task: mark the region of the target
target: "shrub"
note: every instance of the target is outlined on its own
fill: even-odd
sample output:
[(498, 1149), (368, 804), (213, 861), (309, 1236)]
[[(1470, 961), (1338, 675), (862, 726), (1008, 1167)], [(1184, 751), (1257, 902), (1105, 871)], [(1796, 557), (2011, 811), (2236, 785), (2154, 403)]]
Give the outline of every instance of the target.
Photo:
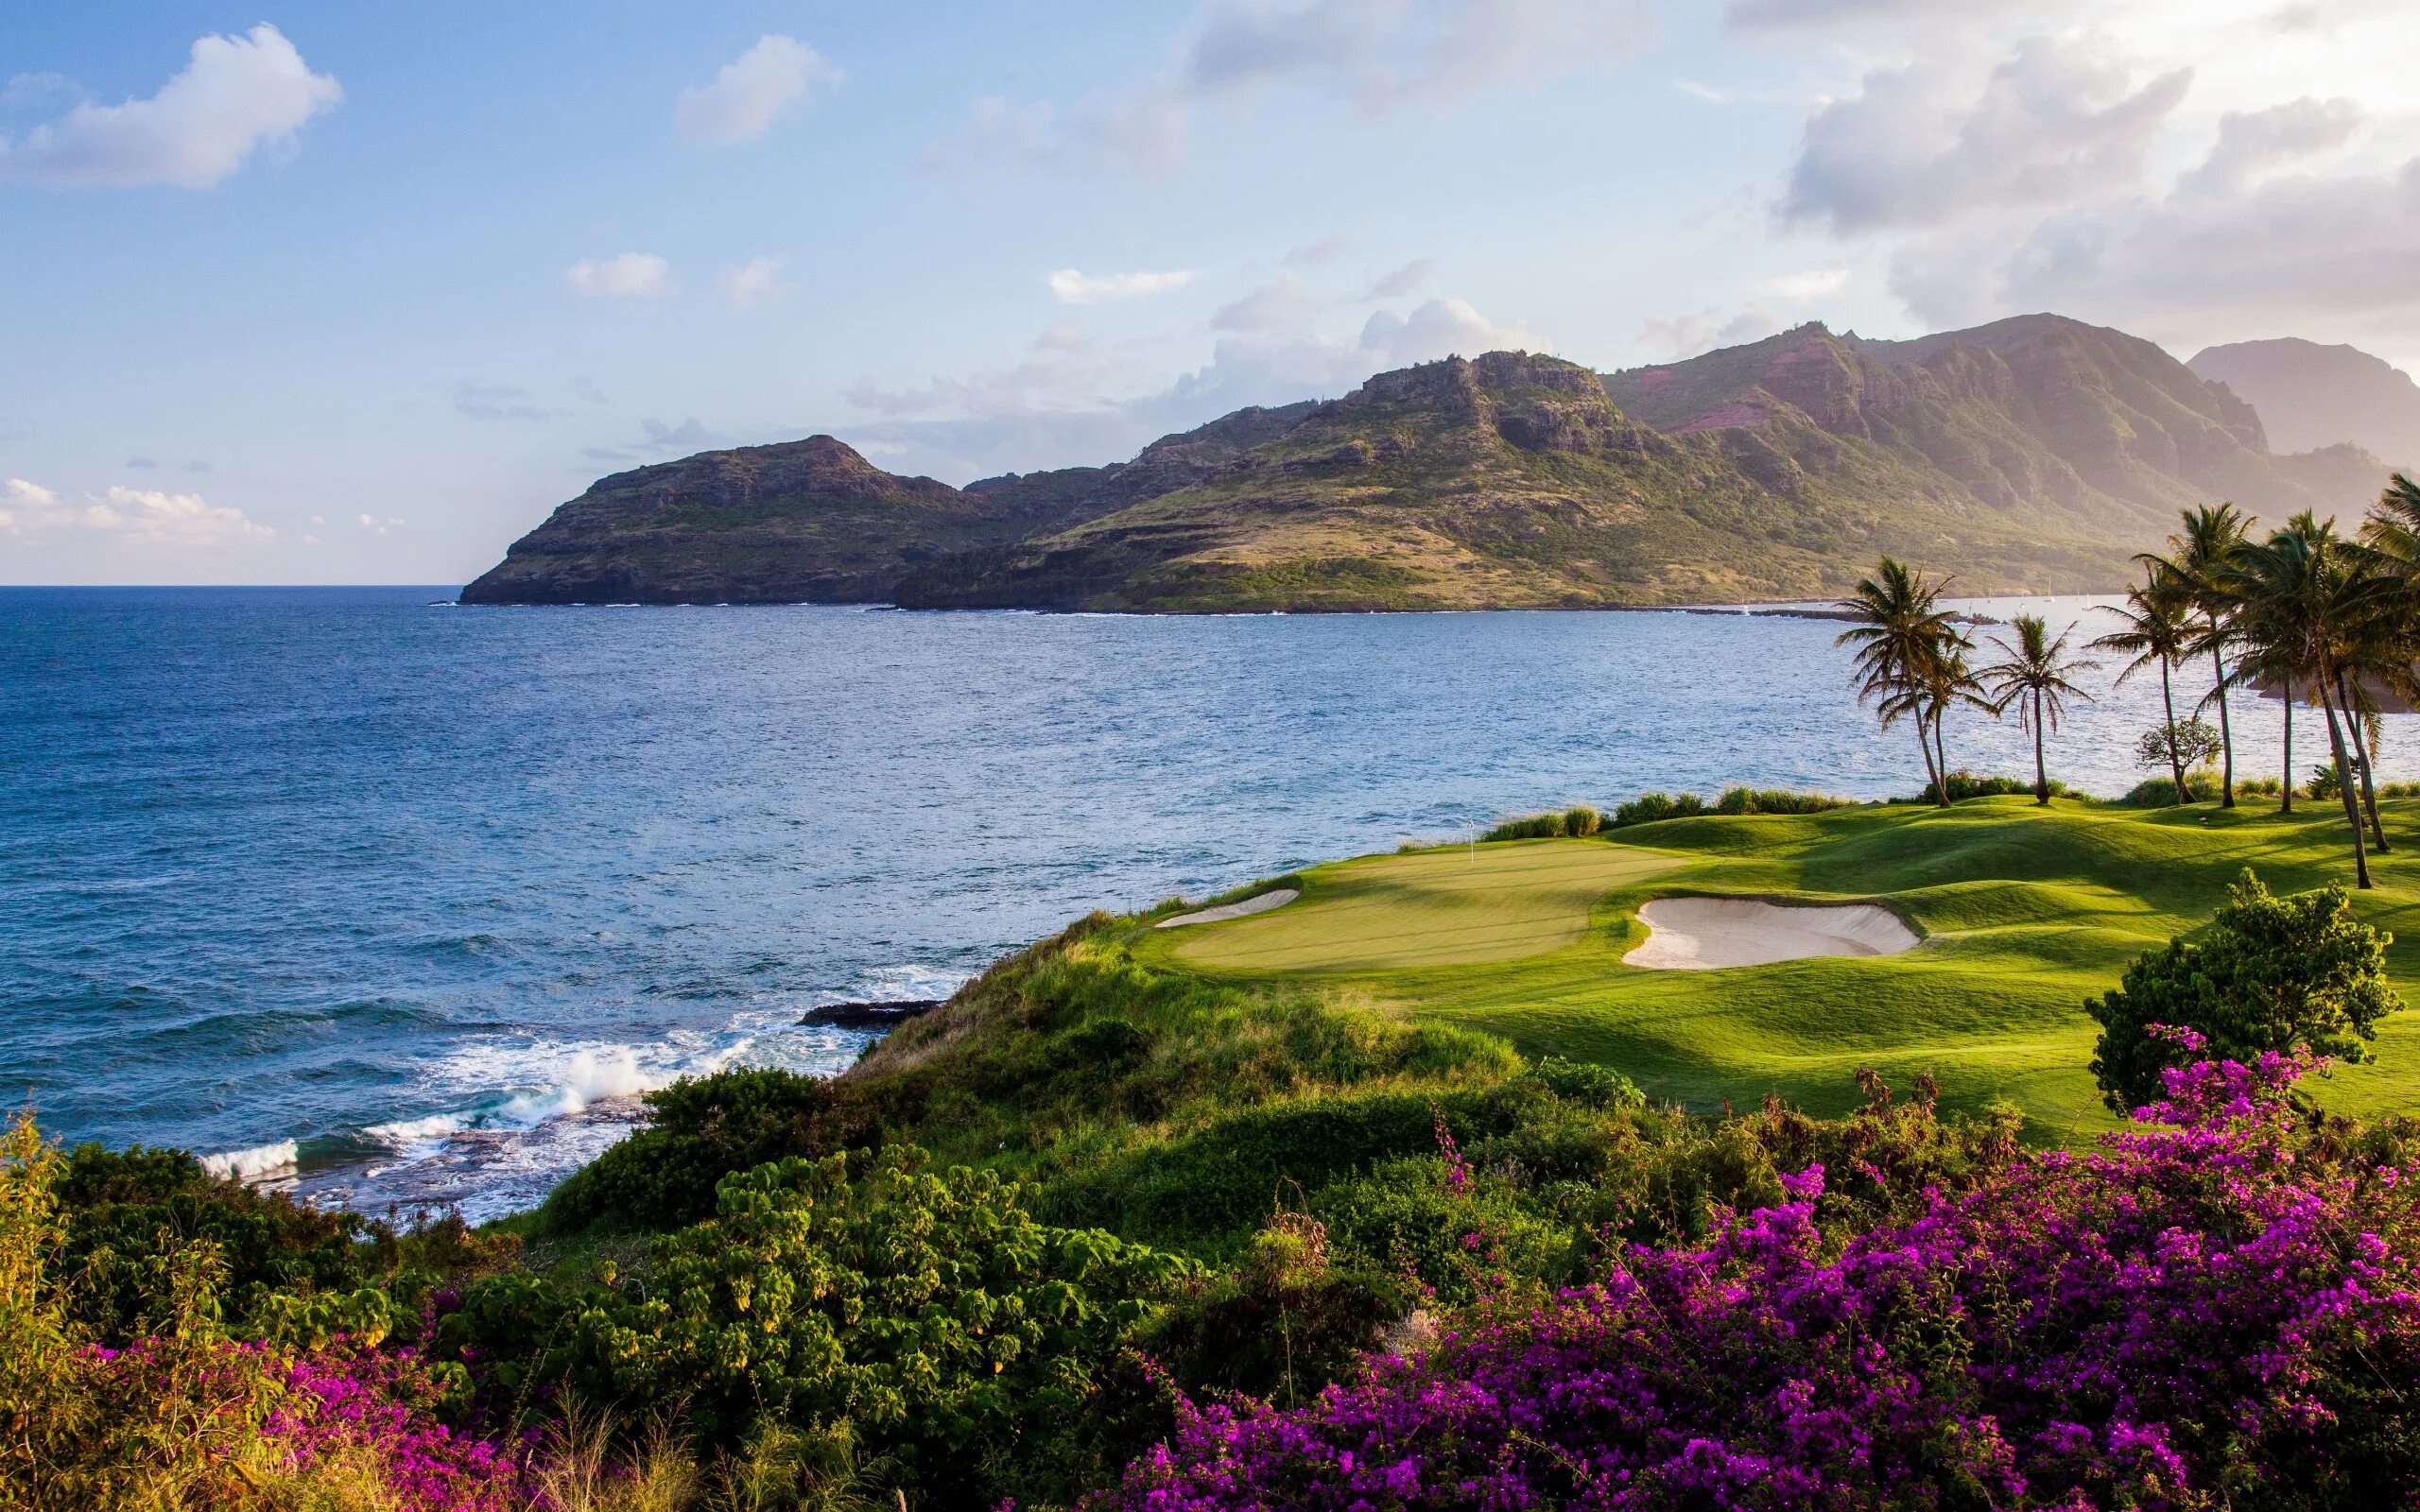
[[(1945, 781), (1952, 802), (1979, 797), (2032, 796), (2036, 790), (2032, 779), (2003, 776), (1979, 777), (1964, 768), (1949, 773)], [(2075, 797), (2074, 790), (2059, 780), (2051, 779), (2048, 785), (2052, 797)], [(1928, 803), (1934, 800), (1934, 785), (1930, 783), (1914, 799), (1900, 801)]]
[[(2420, 797), (2420, 782), (2391, 782), (2377, 785), (2377, 794), (2381, 799), (2403, 799)], [(2273, 781), (2270, 790), (2274, 791)]]
[(524, 1275), (473, 1288), (440, 1331), (445, 1347), (487, 1361), (508, 1390), (552, 1383), (591, 1401), (684, 1406), (692, 1428), (710, 1444), (737, 1444), (764, 1421), (821, 1430), (845, 1422), (875, 1472), (918, 1503), (991, 1504), (1002, 1497), (1065, 1502), (1107, 1476), (1125, 1449), (1118, 1417), (1104, 1413), (1113, 1367), (1129, 1341), (1195, 1273), (1189, 1263), (1098, 1231), (1046, 1228), (1028, 1215), (1018, 1187), (961, 1167), (935, 1176), (914, 1146), (897, 1145), (874, 1157), (792, 1158), (723, 1178), (713, 1219), (654, 1240), (644, 1281), (564, 1284)]
[(725, 1175), (786, 1156), (819, 1157), (842, 1147), (870, 1147), (880, 1143), (881, 1130), (872, 1108), (844, 1083), (775, 1069), (738, 1069), (679, 1080), (646, 1096), (651, 1125), (609, 1148), (561, 1184), (542, 1208), (542, 1222), (549, 1228), (567, 1231), (597, 1224), (664, 1228), (697, 1221), (714, 1211), (716, 1183)]
[(2247, 869), (2201, 938), (2189, 943), (2180, 937), (2131, 964), (2117, 989), (2085, 1005), (2101, 1030), (2091, 1069), (2109, 1107), (2116, 1112), (2152, 1101), (2182, 1053), (2169, 1030), (2189, 1030), (2206, 1040), (2216, 1055), (2243, 1062), (2302, 1047), (2349, 1062), (2366, 1059), (2377, 1019), (2402, 1006), (2387, 979), (2383, 951), (2393, 938), (2352, 917), (2347, 893), (2338, 885), (2277, 899)]
[(1572, 837), (1584, 837), (1598, 833), (1600, 827), (1600, 816), (1595, 808), (1585, 805), (1577, 805), (1566, 811), (1563, 818), (1563, 833)]
[(1659, 792), (1648, 792), (1617, 806), (1612, 821), (1614, 828), (1696, 816), (1706, 812), (1703, 800), (1694, 793), (1668, 795)]
[(2305, 796), (2316, 800), (2337, 799), (2341, 792), (2339, 774), (2332, 764), (2324, 764), (2313, 767), (2305, 787)]
[(1784, 790), (1754, 789), (1743, 786), (1734, 786), (1724, 790), (1716, 802), (1714, 812), (1723, 815), (1800, 815), (1817, 813), (1849, 805), (1852, 800), (1815, 794), (1802, 794)]
[(2285, 1090), (2301, 1066), (2271, 1056), (2256, 1067), (2207, 1062), (2169, 1073), (2167, 1100), (2138, 1116), (2172, 1126), (2105, 1137), (2095, 1153), (2026, 1156), (1972, 1192), (1927, 1192), (1915, 1212), (1835, 1246), (1817, 1221), (1835, 1174), (1819, 1162), (1789, 1175), (1781, 1205), (1725, 1217), (1705, 1248), (1631, 1246), (1545, 1307), (1516, 1294), (1451, 1324), (1423, 1349), (1374, 1359), (1361, 1376), (1292, 1411), (1247, 1401), (1181, 1409), (1176, 1437), (1130, 1468), (1116, 1505), (1137, 1512), (1441, 1506), (1702, 1508), (2089, 1506), (2352, 1509), (2409, 1503), (2420, 1491), (2420, 1425), (2408, 1386), (2420, 1373), (2420, 1205), (2411, 1168), (2331, 1161), (2295, 1139)]
[(1542, 814), (1499, 822), (1480, 837), (1487, 842), (1524, 839), (1559, 837), (1564, 834), (1564, 816), (1561, 814)]
[[(2239, 778), (2235, 784), (2236, 790), (2240, 796), (2275, 797), (2281, 794), (2282, 785), (2278, 778)], [(2380, 796), (2386, 796), (2382, 788)]]

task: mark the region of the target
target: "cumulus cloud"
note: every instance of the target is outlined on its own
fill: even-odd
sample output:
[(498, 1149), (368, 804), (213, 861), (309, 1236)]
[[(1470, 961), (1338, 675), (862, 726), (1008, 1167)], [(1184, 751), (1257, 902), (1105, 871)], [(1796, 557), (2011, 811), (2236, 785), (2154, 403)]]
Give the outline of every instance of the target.
[(1205, 108), (1248, 109), (1263, 95), (1286, 89), (1340, 104), (1370, 119), (1408, 106), (1449, 104), (1504, 84), (1527, 84), (1630, 52), (1643, 31), (1639, 7), (1625, 0), (1211, 0), (1198, 9), (1174, 42), (1169, 66), (1125, 88), (1095, 94), (1064, 111), (1048, 100), (1018, 104), (997, 95), (976, 100), (957, 136), (926, 153), (926, 166), (965, 171), (1011, 167), (1081, 172), (1162, 171), (1182, 158), (1194, 118)]
[(1754, 303), (1730, 314), (1711, 308), (1669, 317), (1651, 317), (1643, 320), (1638, 338), (1641, 346), (1661, 360), (1678, 360), (1719, 348), (1760, 340), (1785, 328), (1785, 319), (1760, 304)]
[(1211, 323), (1216, 330), (1239, 332), (1259, 332), (1305, 325), (1315, 307), (1301, 278), (1288, 272), (1215, 310)]
[(0, 178), (61, 185), (210, 187), (232, 176), (258, 149), (290, 145), (306, 122), (339, 102), (342, 91), (333, 77), (312, 73), (289, 40), (265, 23), (239, 36), (203, 36), (192, 44), (188, 65), (150, 97), (110, 106), (84, 103), (12, 141), (0, 137)]
[(1063, 303), (1084, 304), (1152, 295), (1183, 287), (1197, 276), (1192, 270), (1138, 271), (1090, 275), (1073, 267), (1059, 269), (1047, 275), (1046, 282), (1054, 297)]
[(1410, 295), (1428, 283), (1438, 266), (1433, 259), (1420, 258), (1411, 261), (1375, 280), (1363, 293), (1363, 298), (1372, 301), (1402, 298)]
[(2362, 123), (2364, 113), (2353, 100), (2304, 98), (2257, 112), (2229, 112), (2221, 118), (2218, 142), (2204, 163), (2183, 180), (2181, 187), (2192, 193), (2223, 194), (2238, 190), (2268, 170), (2344, 145)]
[(2066, 203), (2138, 182), (2152, 137), (2186, 94), (2192, 70), (2171, 70), (2136, 86), (2132, 67), (2093, 38), (2035, 36), (2022, 41), (1992, 69), (1978, 95), (1969, 72), (1930, 60), (1867, 72), (1857, 94), (1822, 105), (1811, 115), (1780, 207), (1786, 221), (1823, 223), (1841, 235), (1943, 223), (1966, 214)]
[(768, 34), (719, 71), (710, 83), (682, 92), (674, 114), (674, 133), (683, 142), (713, 146), (735, 146), (762, 138), (782, 116), (805, 103), (815, 88), (839, 84), (846, 76), (808, 45), (787, 36)]
[(2389, 173), (2274, 174), (2227, 193), (2203, 192), (2213, 180), (2206, 163), (2165, 196), (2137, 196), (2070, 209), (2016, 236), (1980, 232), (1922, 238), (1900, 249), (1893, 263), (1892, 288), (1922, 318), (1945, 325), (2020, 309), (2052, 309), (2194, 344), (2297, 331), (2360, 335), (2365, 343), (2420, 341), (2420, 284), (2411, 274), (2420, 264), (2420, 157)]
[(1319, 301), (1270, 303), (1270, 318), (1233, 319), (1204, 364), (1170, 381), (1140, 372), (1070, 326), (1046, 333), (1016, 364), (959, 378), (941, 378), (906, 389), (863, 383), (848, 392), (852, 402), (879, 418), (845, 431), (852, 441), (883, 448), (919, 470), (958, 477), (1123, 459), (1161, 435), (1187, 429), (1249, 404), (1271, 405), (1342, 394), (1377, 371), (1456, 353), (1470, 355), (1501, 348), (1539, 349), (1544, 343), (1523, 328), (1496, 323), (1460, 299), (1432, 299), (1408, 311), (1375, 311), (1347, 336), (1318, 330)]
[(659, 255), (631, 251), (604, 259), (582, 259), (566, 268), (562, 277), (575, 293), (593, 298), (638, 299), (661, 298), (673, 292), (668, 262)]
[(26, 479), (10, 477), (0, 481), (0, 531), (17, 534), (58, 523), (64, 512), (56, 493)]
[(86, 494), (80, 504), (70, 504), (51, 490), (14, 476), (0, 482), (0, 533), (22, 535), (52, 531), (81, 531), (139, 544), (204, 547), (271, 539), (277, 532), (248, 518), (240, 509), (209, 505), (200, 495), (112, 486), (100, 494)]
[(782, 299), (794, 292), (794, 286), (781, 279), (780, 275), (787, 261), (779, 256), (764, 256), (725, 271), (717, 279), (717, 287), (731, 304), (739, 309), (751, 308), (758, 302)]

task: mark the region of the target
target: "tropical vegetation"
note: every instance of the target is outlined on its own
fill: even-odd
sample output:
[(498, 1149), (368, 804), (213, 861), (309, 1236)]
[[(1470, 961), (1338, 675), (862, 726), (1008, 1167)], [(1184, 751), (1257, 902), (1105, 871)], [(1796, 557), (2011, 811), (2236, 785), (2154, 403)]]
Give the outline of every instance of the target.
[[(2224, 507), (2189, 513), (2098, 646), (2163, 679), (2161, 809), (2092, 802), (2052, 779), (2053, 739), (2083, 690), (2074, 629), (2022, 616), (1980, 644), (1925, 572), (1887, 557), (1843, 604), (1859, 699), (1920, 744), (1923, 801), (1885, 805), (1742, 787), (1560, 808), (1465, 842), (1302, 868), (1285, 908), (1168, 931), (1183, 903), (1085, 920), (1009, 958), (832, 1080), (736, 1069), (651, 1093), (648, 1125), (572, 1177), (540, 1210), (486, 1228), (322, 1211), (213, 1176), (182, 1151), (59, 1149), (21, 1117), (0, 1145), (0, 1507), (446, 1509), (481, 1512), (884, 1507), (2355, 1508), (2420, 1500), (2420, 1149), (2394, 978), (2420, 968), (2420, 871), (2388, 838), (2412, 797), (2374, 778), (2381, 713), (2413, 697), (2420, 490), (2402, 480), (2354, 536), (2303, 514), (2263, 536)], [(1675, 893), (1887, 903), (1926, 943), (1904, 956), (1810, 958), (1731, 971), (1625, 971), (1644, 901)], [(2330, 755), (2303, 814), (2235, 772), (2225, 693), (2250, 686), (2319, 711)], [(1953, 721), (2015, 713), (2035, 745), (2031, 781), (1954, 767)], [(2202, 748), (2221, 764), (2195, 815)]]

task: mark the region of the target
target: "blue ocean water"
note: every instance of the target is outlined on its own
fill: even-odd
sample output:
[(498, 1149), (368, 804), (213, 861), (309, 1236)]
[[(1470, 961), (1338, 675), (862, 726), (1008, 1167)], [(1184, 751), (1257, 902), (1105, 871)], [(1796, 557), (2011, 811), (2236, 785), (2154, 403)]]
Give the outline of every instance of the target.
[[(683, 1072), (744, 1061), (838, 1070), (866, 1037), (795, 1023), (818, 1001), (938, 994), (1003, 954), (1085, 912), (1215, 890), (1305, 862), (1452, 834), (1517, 810), (1744, 781), (1878, 798), (1922, 785), (1913, 742), (1856, 708), (1829, 622), (1667, 612), (1165, 618), (792, 609), (462, 609), (431, 590), (0, 590), (0, 1087), (28, 1093), (47, 1128), (72, 1139), (183, 1144), (251, 1175), (367, 1206), (458, 1202), (475, 1216), (521, 1206), (628, 1127), (635, 1093)], [(2155, 678), (2083, 710), (2053, 742), (2054, 771), (2100, 793), (2132, 785), (2131, 742), (2157, 707)], [(1952, 729), (1953, 761), (1980, 769), (2030, 771), (2030, 741), (2016, 728), (1970, 719)], [(2274, 772), (2277, 711), (2239, 711), (2244, 770)], [(2404, 777), (2407, 718), (2395, 718), (2381, 771)], [(2305, 724), (2298, 765), (2320, 747)]]

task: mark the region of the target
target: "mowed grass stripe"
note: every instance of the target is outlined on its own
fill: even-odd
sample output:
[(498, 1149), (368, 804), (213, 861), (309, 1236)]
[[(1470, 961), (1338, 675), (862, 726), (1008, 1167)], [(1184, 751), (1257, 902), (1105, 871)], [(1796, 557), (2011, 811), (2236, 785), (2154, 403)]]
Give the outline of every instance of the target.
[(1169, 947), (1175, 959), (1192, 967), (1244, 972), (1377, 972), (1448, 965), (1503, 962), (1563, 950), (1582, 938), (1596, 906), (1607, 894), (1687, 864), (1685, 858), (1580, 840), (1547, 840), (1415, 852), (1334, 864), (1304, 872), (1304, 897), (1280, 910), (1245, 919), (1189, 928)]

